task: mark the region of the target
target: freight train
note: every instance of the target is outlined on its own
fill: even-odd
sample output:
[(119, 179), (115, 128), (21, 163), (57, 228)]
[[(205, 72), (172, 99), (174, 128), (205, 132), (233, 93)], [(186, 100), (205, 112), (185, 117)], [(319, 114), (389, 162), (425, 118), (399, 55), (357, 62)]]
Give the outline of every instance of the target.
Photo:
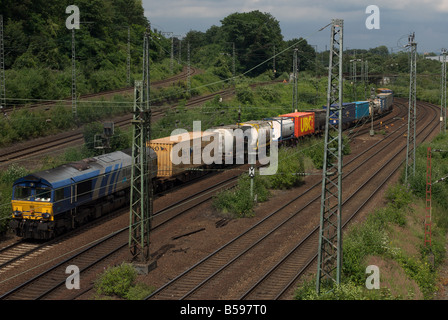
[[(13, 182), (12, 201), (12, 218), (9, 225), (19, 237), (37, 239), (50, 239), (56, 236), (128, 204), (131, 175), (132, 156), (130, 150), (114, 152), (30, 174)], [(256, 147), (267, 146), (273, 141), (280, 143), (296, 143), (304, 137), (321, 133), (325, 130), (326, 110), (324, 109), (282, 114), (276, 117), (244, 122), (232, 125), (218, 127), (206, 131), (183, 133), (185, 139), (178, 139), (183, 134), (153, 140), (149, 143), (152, 181), (157, 191), (168, 189), (178, 183), (184, 182), (204, 173), (208, 167), (224, 166), (229, 162), (224, 160), (234, 160), (238, 155), (235, 148), (238, 144), (238, 137), (233, 133), (238, 129), (246, 133), (241, 136), (245, 154), (248, 150), (247, 138), (254, 135), (258, 142)], [(342, 126), (349, 127), (371, 116), (381, 116), (390, 111), (393, 103), (393, 92), (387, 89), (381, 89), (372, 103), (361, 101), (343, 104)], [(201, 159), (194, 159), (195, 151), (203, 152), (213, 141), (217, 141), (222, 160), (218, 163), (208, 163)], [(180, 154), (180, 158), (190, 160), (177, 163), (173, 158), (175, 153), (186, 148), (179, 148), (179, 143), (186, 143), (187, 152)], [(330, 120), (337, 124), (338, 119), (330, 112)], [(259, 137), (265, 137), (263, 142)]]

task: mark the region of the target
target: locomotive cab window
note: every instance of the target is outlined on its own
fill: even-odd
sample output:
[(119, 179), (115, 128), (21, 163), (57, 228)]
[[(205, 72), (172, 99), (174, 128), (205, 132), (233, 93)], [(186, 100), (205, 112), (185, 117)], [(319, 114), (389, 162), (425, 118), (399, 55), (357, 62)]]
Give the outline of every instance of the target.
[(88, 181), (81, 182), (78, 184), (77, 185), (77, 196), (82, 199), (87, 198), (88, 198), (92, 190), (92, 181), (90, 180), (86, 180)]
[(30, 200), (31, 196), (31, 189), (30, 187), (20, 186), (15, 186), (14, 191), (14, 199), (17, 200)]
[(64, 188), (60, 188), (60, 189), (55, 190), (54, 195), (54, 202), (56, 202), (64, 200)]
[(35, 192), (36, 192), (35, 196), (35, 200), (38, 201), (42, 201), (49, 202), (51, 199), (51, 188), (37, 187)]

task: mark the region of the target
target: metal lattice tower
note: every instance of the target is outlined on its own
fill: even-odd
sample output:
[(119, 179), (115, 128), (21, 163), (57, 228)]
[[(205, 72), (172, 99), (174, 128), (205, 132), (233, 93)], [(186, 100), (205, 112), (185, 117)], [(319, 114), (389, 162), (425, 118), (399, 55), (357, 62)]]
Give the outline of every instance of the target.
[(440, 122), (441, 120), (440, 127), (440, 132), (446, 133), (446, 59), (447, 51), (446, 49), (442, 49), (443, 60), (442, 60), (441, 81), (441, 107)]
[(173, 68), (174, 50), (174, 33), (172, 32), (162, 32), (162, 35), (165, 36), (170, 36), (171, 40), (171, 44), (170, 59), (170, 74), (173, 74)]
[(130, 86), (131, 84), (131, 73), (130, 69), (131, 63), (131, 51), (130, 42), (131, 38), (130, 27), (128, 27), (128, 31), (127, 48), (127, 82)]
[(405, 182), (408, 182), (408, 177), (415, 174), (415, 165), (416, 139), (416, 75), (417, 43), (414, 42), (415, 35), (414, 33), (409, 36), (409, 42), (407, 47), (410, 47), (410, 78), (409, 97), (408, 120), (407, 145), (406, 170), (405, 168)]
[(367, 99), (367, 87), (369, 83), (368, 70), (368, 62), (366, 59), (364, 69), (364, 91), (365, 97), (363, 98)]
[(188, 93), (190, 93), (191, 87), (191, 69), (190, 52), (190, 42), (188, 42), (187, 47), (187, 87)]
[(143, 81), (135, 81), (134, 115), (132, 120), (133, 128), (133, 140), (132, 153), (133, 163), (131, 173), (130, 214), (129, 239), (129, 244), (131, 255), (133, 260), (139, 262), (147, 262), (150, 257), (149, 252), (151, 220), (152, 216), (152, 209), (153, 191), (151, 179), (152, 167), (151, 169), (152, 161), (150, 161), (150, 150), (147, 146), (150, 140), (150, 133), (151, 111), (149, 103), (149, 87), (150, 83), (149, 64), (149, 28), (144, 37), (143, 48)]
[(77, 117), (77, 107), (76, 88), (76, 62), (75, 41), (75, 28), (73, 28), (72, 31), (72, 113), (75, 120)]
[(293, 83), (292, 108), (292, 112), (296, 112), (294, 111), (297, 110), (298, 98), (298, 87), (297, 89), (298, 82), (297, 84), (298, 78), (298, 49), (296, 48), (294, 49), (293, 60)]
[(173, 74), (173, 69), (174, 53), (174, 35), (172, 32), (171, 39), (171, 45), (170, 62), (170, 73)]
[(235, 80), (236, 74), (236, 53), (235, 44), (233, 41), (232, 46), (232, 65), (233, 81), (234, 86), (235, 84), (236, 78)]
[(179, 45), (178, 52), (178, 63), (179, 65), (182, 64), (182, 36), (179, 36), (178, 41), (178, 47)]
[(431, 151), (431, 147), (427, 147), (427, 160), (426, 183), (426, 203), (425, 226), (425, 234), (424, 245), (427, 246), (428, 242), (431, 247), (431, 227), (432, 221), (431, 223), (432, 207), (432, 169), (431, 162), (432, 158)]
[(3, 15), (0, 15), (0, 111), (2, 111), (2, 109), (6, 109), (6, 84), (4, 54), (4, 43), (3, 22)]
[(363, 72), (362, 61), (361, 59), (352, 59), (351, 61), (350, 59), (351, 72), (352, 82), (353, 98), (355, 102), (357, 99), (357, 67), (356, 62), (361, 62), (361, 80), (363, 76)]
[[(322, 177), (322, 191), (321, 202), (318, 259), (316, 289), (319, 294), (323, 285), (333, 286), (340, 283), (342, 261), (341, 224), (342, 184), (342, 122), (343, 100), (343, 78), (342, 74), (343, 52), (343, 19), (333, 19), (331, 29), (331, 44), (329, 62), (325, 138), (325, 146)], [(338, 123), (330, 123), (330, 115), (338, 117)]]

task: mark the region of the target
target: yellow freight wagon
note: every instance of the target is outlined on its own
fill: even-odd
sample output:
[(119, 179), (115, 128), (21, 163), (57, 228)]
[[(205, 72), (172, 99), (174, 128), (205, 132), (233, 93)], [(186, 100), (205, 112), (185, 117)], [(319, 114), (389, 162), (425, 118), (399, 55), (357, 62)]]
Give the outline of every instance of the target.
[[(158, 168), (157, 177), (165, 178), (169, 178), (181, 175), (188, 175), (191, 168), (198, 168), (204, 166), (203, 152), (205, 147), (211, 143), (216, 142), (216, 151), (218, 151), (219, 146), (218, 133), (214, 132), (207, 132), (199, 131), (197, 132), (190, 132), (157, 139), (150, 141), (150, 146), (157, 155), (157, 166)], [(176, 177), (182, 180), (186, 180), (181, 177)], [(214, 152), (211, 152), (211, 156), (214, 156)], [(213, 149), (213, 145), (208, 147)], [(177, 152), (177, 154), (173, 154), (173, 151)], [(209, 156), (209, 153), (204, 154)]]

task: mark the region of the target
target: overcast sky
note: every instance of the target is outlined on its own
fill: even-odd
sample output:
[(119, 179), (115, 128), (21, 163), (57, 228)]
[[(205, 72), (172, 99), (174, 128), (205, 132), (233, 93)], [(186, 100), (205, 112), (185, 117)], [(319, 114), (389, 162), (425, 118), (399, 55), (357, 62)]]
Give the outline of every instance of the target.
[[(176, 35), (185, 35), (190, 29), (204, 32), (212, 25), (221, 26), (220, 20), (233, 12), (247, 12), (255, 10), (269, 13), (278, 20), (285, 40), (302, 37), (307, 39), (308, 43), (318, 46), (318, 51), (323, 51), (330, 41), (330, 32), (329, 28), (317, 33), (317, 30), (331, 22), (333, 18), (344, 19), (344, 47), (366, 49), (372, 48), (384, 45), (394, 52), (401, 50), (408, 41), (408, 36), (411, 32), (415, 32), (415, 40), (418, 44), (418, 52), (433, 52), (440, 53), (440, 48), (448, 48), (448, 0), (294, 0), (142, 0), (146, 18), (150, 20), (152, 27), (164, 32), (172, 32)], [(380, 29), (367, 30), (366, 21), (372, 13), (366, 14), (366, 8), (370, 5), (375, 5), (379, 8), (380, 20)]]

